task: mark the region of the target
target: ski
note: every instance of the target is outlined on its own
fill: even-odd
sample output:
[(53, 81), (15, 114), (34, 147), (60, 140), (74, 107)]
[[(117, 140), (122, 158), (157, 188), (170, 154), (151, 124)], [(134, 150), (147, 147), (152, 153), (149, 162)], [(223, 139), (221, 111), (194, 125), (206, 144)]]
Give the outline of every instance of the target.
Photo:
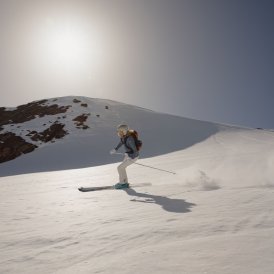
[(92, 187), (81, 187), (77, 189), (82, 192), (97, 191), (102, 190), (115, 189), (115, 187), (113, 184), (112, 186), (108, 186)]
[[(105, 190), (120, 190), (115, 188), (115, 185), (111, 185), (107, 186), (103, 186), (87, 187), (82, 187), (78, 188), (79, 191), (84, 192), (96, 191)], [(141, 187), (146, 186), (151, 186), (151, 183), (143, 183), (139, 184), (134, 184), (129, 186), (129, 188)], [(129, 189), (127, 188), (121, 188), (124, 189)]]

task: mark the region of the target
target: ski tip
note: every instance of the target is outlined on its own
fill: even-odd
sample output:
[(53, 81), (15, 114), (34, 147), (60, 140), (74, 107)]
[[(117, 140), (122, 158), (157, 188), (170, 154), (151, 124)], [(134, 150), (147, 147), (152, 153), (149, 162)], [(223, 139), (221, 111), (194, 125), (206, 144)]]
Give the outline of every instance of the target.
[(78, 190), (82, 192), (86, 192), (87, 191), (86, 188), (82, 187), (78, 188)]

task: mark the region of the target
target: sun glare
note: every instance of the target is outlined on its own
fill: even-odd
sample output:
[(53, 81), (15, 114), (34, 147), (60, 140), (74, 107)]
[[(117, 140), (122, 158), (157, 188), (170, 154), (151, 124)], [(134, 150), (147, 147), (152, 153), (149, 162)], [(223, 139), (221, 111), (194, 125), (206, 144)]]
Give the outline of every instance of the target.
[(40, 42), (40, 56), (42, 56), (45, 65), (50, 66), (50, 69), (76, 69), (88, 68), (94, 70), (102, 61), (102, 45), (98, 36), (95, 32), (82, 26), (79, 24), (68, 23), (56, 22), (49, 20), (45, 29), (40, 34), (41, 39)]
[(68, 29), (64, 29), (58, 30), (59, 29), (52, 31), (47, 39), (48, 39), (47, 43), (48, 45), (47, 49), (49, 58), (56, 63), (63, 64), (67, 66), (79, 65), (84, 62), (85, 58), (89, 52), (86, 52), (86, 46), (88, 42), (83, 39), (79, 34), (72, 30)]

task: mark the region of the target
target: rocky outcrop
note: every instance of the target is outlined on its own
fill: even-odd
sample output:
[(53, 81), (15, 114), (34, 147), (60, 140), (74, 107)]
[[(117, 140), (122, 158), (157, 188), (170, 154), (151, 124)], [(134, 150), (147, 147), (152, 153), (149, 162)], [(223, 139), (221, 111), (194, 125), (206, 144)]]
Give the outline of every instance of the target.
[(85, 123), (89, 115), (90, 114), (84, 114), (80, 115), (73, 119), (73, 120), (75, 123), (78, 129), (79, 128), (85, 129), (89, 128)]
[(33, 141), (40, 141), (45, 142), (54, 141), (54, 139), (59, 139), (64, 137), (67, 133), (68, 132), (64, 130), (65, 125), (64, 124), (60, 124), (56, 122), (47, 129), (41, 132), (33, 131), (26, 135), (29, 136), (30, 136)]
[(34, 145), (25, 141), (22, 137), (14, 135), (16, 134), (9, 132), (8, 133), (0, 134), (0, 163), (8, 161), (16, 158), (22, 154), (28, 153), (33, 151), (33, 150), (38, 147)]
[[(3, 131), (5, 125), (9, 125), (10, 128), (21, 127), (16, 124), (25, 122), (48, 115), (54, 115), (64, 113), (71, 107), (70, 105), (66, 106), (60, 106), (56, 104), (49, 105), (45, 104), (48, 100), (42, 100), (34, 102), (19, 106), (12, 110), (8, 110), (4, 107), (0, 108), (0, 132)], [(6, 131), (2, 134), (0, 134), (0, 163), (14, 159), (22, 154), (28, 153), (32, 151), (38, 147), (33, 144), (29, 143), (23, 139), (23, 132), (15, 134), (15, 133)], [(64, 130), (65, 125), (55, 121), (54, 123), (42, 132), (33, 131), (28, 133), (27, 136), (32, 138), (30, 139), (34, 141), (47, 142), (54, 142), (55, 139), (59, 139), (65, 136), (68, 132)], [(58, 117), (55, 119), (59, 120), (62, 118)], [(45, 123), (44, 126), (48, 126)]]
[(46, 115), (54, 115), (66, 112), (68, 108), (72, 107), (70, 106), (58, 106), (57, 104), (49, 105), (50, 106), (44, 105), (42, 105), (48, 101), (46, 100), (43, 100), (35, 102), (19, 106), (14, 110), (9, 111), (4, 108), (0, 108), (0, 127), (3, 125), (10, 124), (23, 123), (27, 121), (29, 121), (36, 118), (37, 117), (42, 117)]
[(73, 103), (80, 103), (81, 101), (77, 99), (75, 99), (74, 98)]

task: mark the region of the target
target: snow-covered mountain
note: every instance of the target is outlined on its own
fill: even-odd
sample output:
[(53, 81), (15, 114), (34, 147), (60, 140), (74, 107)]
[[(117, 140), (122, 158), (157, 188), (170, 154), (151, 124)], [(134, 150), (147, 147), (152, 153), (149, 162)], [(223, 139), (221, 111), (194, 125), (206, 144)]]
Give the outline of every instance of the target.
[[(184, 149), (204, 140), (225, 127), (219, 125), (155, 112), (134, 106), (107, 100), (95, 99), (84, 97), (62, 97), (38, 101), (14, 108), (0, 108), (0, 115), (0, 157), (0, 161), (4, 163), (0, 164), (0, 176), (43, 171), (48, 171), (95, 166), (120, 161), (117, 157), (109, 156), (109, 150), (116, 146), (119, 140), (116, 134), (116, 126), (122, 122), (137, 130), (143, 142), (142, 158), (146, 158)], [(15, 160), (5, 162), (11, 159)]]
[[(0, 164), (1, 175), (23, 174), (15, 176), (0, 177), (0, 251), (0, 273), (82, 274), (99, 273), (122, 274), (134, 273), (231, 274), (272, 274), (274, 270), (274, 133), (269, 131), (226, 126), (192, 120), (154, 112), (106, 100), (67, 97), (47, 100), (44, 105), (58, 104), (53, 109), (70, 107), (63, 113), (47, 115), (24, 122), (20, 128), (11, 124), (4, 125), (1, 134), (12, 132), (37, 147), (34, 151)], [(138, 165), (128, 167), (129, 182), (136, 187), (124, 190), (109, 190), (83, 193), (78, 191), (79, 186), (98, 186), (109, 185), (117, 182), (117, 163), (110, 163), (121, 160), (121, 155), (109, 156), (108, 151), (116, 144), (115, 127), (121, 120), (140, 131), (140, 137), (144, 142), (141, 159), (137, 163), (175, 172), (176, 175)], [(64, 136), (45, 143), (25, 136), (28, 130), (37, 132), (32, 136), (42, 136), (43, 129), (56, 122), (63, 124)], [(55, 169), (59, 171), (39, 172), (43, 169), (49, 171)], [(74, 121), (79, 115), (84, 118)], [(47, 133), (43, 138), (49, 138)]]

